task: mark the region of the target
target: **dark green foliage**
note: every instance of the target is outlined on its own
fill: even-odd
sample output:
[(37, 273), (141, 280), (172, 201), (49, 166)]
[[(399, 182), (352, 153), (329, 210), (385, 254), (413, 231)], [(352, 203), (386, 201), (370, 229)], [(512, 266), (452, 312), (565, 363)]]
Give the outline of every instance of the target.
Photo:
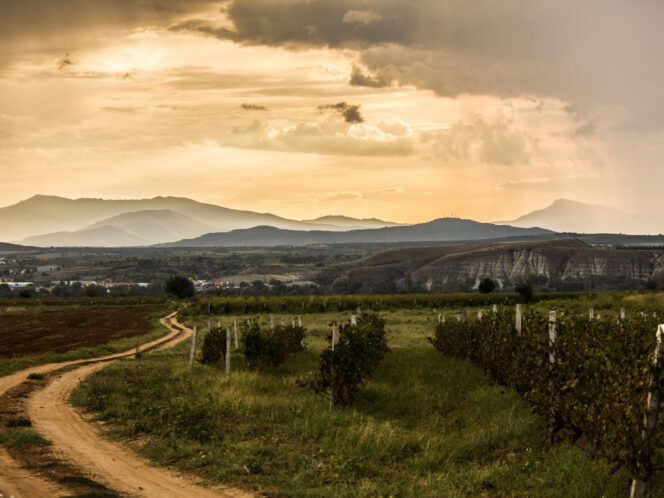
[(334, 350), (328, 349), (324, 350), (320, 357), (319, 372), (314, 385), (317, 392), (325, 392), (331, 389), (333, 398), (337, 404), (346, 405), (350, 404), (360, 388), (367, 380), (389, 350), (385, 333), (385, 320), (374, 313), (364, 313), (357, 318), (357, 327), (349, 323), (339, 327), (339, 341)]
[(213, 327), (205, 336), (203, 342), (200, 361), (204, 364), (214, 364), (219, 362), (226, 355), (226, 335), (227, 331), (221, 327)]
[(305, 328), (294, 325), (275, 325), (274, 330), (261, 329), (257, 318), (246, 324), (242, 336), (242, 352), (250, 369), (259, 369), (277, 366), (285, 362), (290, 355), (304, 350), (302, 343), (305, 336)]
[[(555, 363), (549, 367), (549, 318), (533, 312), (524, 313), (522, 337), (517, 337), (514, 327), (514, 312), (510, 310), (487, 315), (481, 320), (440, 322), (431, 341), (434, 347), (448, 355), (467, 359), (489, 371), (500, 383), (516, 387), (543, 415), (555, 414), (554, 436), (558, 439), (570, 438), (573, 442), (580, 437), (588, 440), (597, 452), (621, 464), (635, 476), (638, 458), (643, 458), (644, 451), (641, 436), (649, 376), (660, 377), (651, 364), (657, 327), (656, 318), (639, 316), (623, 322), (604, 314), (600, 320), (589, 321), (587, 314), (559, 316), (556, 326)], [(657, 449), (664, 447), (664, 430), (660, 429), (656, 444)], [(655, 468), (664, 463), (660, 452), (653, 455)]]
[[(485, 294), (472, 293), (440, 294), (404, 294), (346, 295), (276, 296), (225, 297), (218, 296), (201, 298), (197, 300), (195, 305), (189, 306), (182, 311), (183, 315), (193, 316), (208, 313), (208, 306), (212, 314), (223, 314), (286, 313), (290, 314), (347, 311), (355, 311), (358, 306), (365, 310), (380, 311), (411, 309), (429, 310), (433, 308), (488, 306), (493, 304), (506, 305), (522, 302), (523, 297), (517, 292)], [(540, 301), (560, 299), (575, 300), (588, 297), (588, 293), (560, 293), (548, 292), (530, 296), (531, 300)]]
[(525, 303), (530, 303), (533, 298), (534, 294), (533, 285), (529, 282), (523, 282), (515, 285), (515, 290), (522, 298)]
[(487, 277), (480, 282), (479, 287), (479, 292), (483, 294), (489, 294), (494, 291), (496, 287), (496, 283), (490, 278)]
[(173, 276), (168, 279), (165, 284), (165, 290), (167, 294), (175, 296), (181, 299), (189, 298), (194, 296), (194, 286), (192, 281), (185, 277), (181, 276)]

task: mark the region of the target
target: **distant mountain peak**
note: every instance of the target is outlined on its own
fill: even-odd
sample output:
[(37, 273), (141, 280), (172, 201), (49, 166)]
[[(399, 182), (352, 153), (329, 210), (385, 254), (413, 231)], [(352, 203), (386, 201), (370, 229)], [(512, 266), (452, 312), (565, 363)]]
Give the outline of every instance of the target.
[(530, 212), (512, 221), (497, 222), (503, 224), (521, 227), (542, 227), (559, 232), (578, 233), (618, 233), (647, 234), (662, 233), (663, 222), (655, 216), (631, 214), (610, 206), (591, 204), (569, 199), (562, 198), (554, 201), (547, 207)]

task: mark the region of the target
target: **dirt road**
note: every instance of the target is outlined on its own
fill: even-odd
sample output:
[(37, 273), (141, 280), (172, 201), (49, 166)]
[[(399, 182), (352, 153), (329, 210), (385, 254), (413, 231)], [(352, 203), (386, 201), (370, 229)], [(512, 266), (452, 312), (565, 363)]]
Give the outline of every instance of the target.
[[(245, 497), (253, 496), (243, 491), (223, 487), (203, 488), (183, 477), (176, 476), (167, 470), (150, 466), (130, 450), (103, 438), (97, 426), (88, 422), (82, 413), (67, 403), (68, 395), (78, 382), (113, 359), (135, 355), (135, 349), (126, 352), (95, 359), (45, 365), (31, 368), (0, 379), (0, 394), (24, 382), (29, 373), (47, 373), (69, 365), (82, 365), (75, 369), (61, 374), (44, 389), (34, 392), (27, 403), (27, 411), (35, 430), (53, 443), (52, 447), (59, 458), (79, 468), (90, 477), (117, 492), (130, 496), (189, 497)], [(59, 496), (70, 494), (70, 492), (35, 475), (17, 465), (4, 449), (0, 453), (0, 492), (6, 496), (24, 497)], [(171, 330), (166, 336), (141, 346), (141, 350), (170, 348), (189, 338), (192, 331), (178, 324), (173, 313), (160, 321)], [(176, 324), (181, 330), (175, 329)]]

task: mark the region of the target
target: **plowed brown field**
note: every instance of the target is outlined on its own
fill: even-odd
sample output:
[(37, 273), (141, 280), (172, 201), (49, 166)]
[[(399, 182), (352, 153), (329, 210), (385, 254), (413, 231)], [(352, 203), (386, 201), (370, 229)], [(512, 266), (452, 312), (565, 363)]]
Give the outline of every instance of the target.
[(83, 347), (92, 347), (119, 339), (146, 334), (152, 330), (152, 326), (147, 317), (157, 309), (140, 309), (79, 310), (65, 311), (48, 311), (0, 314), (0, 357), (6, 358), (50, 352), (63, 353)]

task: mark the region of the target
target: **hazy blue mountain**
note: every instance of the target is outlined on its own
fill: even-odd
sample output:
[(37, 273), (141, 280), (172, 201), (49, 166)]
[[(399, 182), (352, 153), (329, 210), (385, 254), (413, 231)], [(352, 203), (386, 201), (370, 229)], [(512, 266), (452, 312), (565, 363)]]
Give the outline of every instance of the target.
[(304, 223), (311, 223), (323, 225), (332, 225), (342, 227), (344, 227), (349, 230), (360, 229), (370, 229), (387, 227), (392, 226), (399, 226), (399, 224), (393, 222), (385, 221), (375, 218), (370, 218), (360, 219), (339, 215), (329, 215), (310, 220), (303, 220)]
[(373, 229), (355, 230), (344, 232), (336, 232), (316, 230), (306, 231), (285, 230), (267, 226), (261, 226), (250, 229), (236, 230), (224, 233), (210, 233), (200, 237), (165, 245), (171, 247), (251, 246), (304, 245), (344, 243), (373, 243), (462, 241), (492, 239), (508, 237), (526, 237), (554, 233), (550, 231), (537, 228), (527, 229), (454, 218), (444, 218), (421, 224)]
[[(184, 236), (175, 235), (171, 240), (191, 237), (212, 231), (224, 231), (266, 225), (287, 229), (306, 230), (316, 229), (323, 230), (348, 230), (344, 224), (339, 226), (322, 222), (303, 222), (284, 218), (271, 214), (231, 209), (210, 204), (201, 203), (187, 198), (169, 197), (156, 197), (151, 199), (131, 200), (79, 199), (74, 200), (55, 196), (36, 195), (24, 201), (0, 209), (0, 241), (21, 241), (27, 237), (38, 236), (49, 236), (54, 233), (67, 232), (76, 232), (109, 224), (108, 219), (115, 218), (109, 225), (119, 228), (126, 228), (130, 233), (134, 228), (132, 224), (132, 217), (116, 219), (119, 215), (152, 211), (168, 211), (191, 219), (191, 229), (184, 229), (183, 218), (176, 219), (172, 215), (168, 222), (158, 222), (160, 231), (186, 232)], [(124, 245), (127, 239), (124, 235), (113, 245)], [(146, 214), (140, 214), (137, 218), (145, 218)], [(80, 234), (75, 239), (80, 240)]]
[(559, 199), (546, 208), (531, 212), (511, 221), (500, 222), (508, 225), (522, 227), (541, 227), (560, 232), (591, 233), (619, 233), (642, 234), (656, 234), (664, 232), (664, 221), (659, 217), (648, 215), (626, 213), (610, 207), (586, 204), (581, 202), (564, 199)]
[(64, 231), (47, 234), (28, 237), (24, 239), (24, 244), (39, 247), (49, 247), (53, 246), (66, 247), (119, 247), (142, 246), (150, 244), (150, 239), (141, 236), (120, 228), (106, 225), (101, 227), (90, 229), (70, 232)]

